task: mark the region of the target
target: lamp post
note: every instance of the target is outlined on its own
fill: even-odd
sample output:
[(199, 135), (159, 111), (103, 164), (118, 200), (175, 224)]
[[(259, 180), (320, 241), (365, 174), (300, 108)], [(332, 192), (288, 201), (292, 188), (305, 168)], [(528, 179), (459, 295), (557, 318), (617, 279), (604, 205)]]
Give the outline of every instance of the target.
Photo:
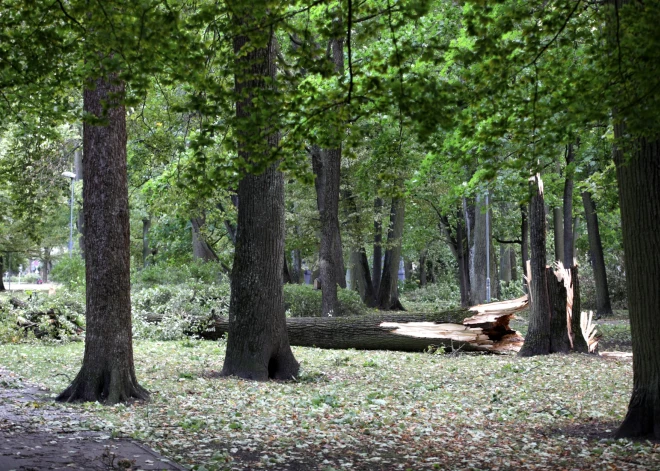
[(69, 258), (73, 257), (72, 256), (73, 244), (73, 216), (74, 194), (74, 183), (76, 176), (76, 174), (72, 172), (63, 172), (61, 175), (71, 180), (71, 187), (70, 210), (70, 226), (69, 249)]

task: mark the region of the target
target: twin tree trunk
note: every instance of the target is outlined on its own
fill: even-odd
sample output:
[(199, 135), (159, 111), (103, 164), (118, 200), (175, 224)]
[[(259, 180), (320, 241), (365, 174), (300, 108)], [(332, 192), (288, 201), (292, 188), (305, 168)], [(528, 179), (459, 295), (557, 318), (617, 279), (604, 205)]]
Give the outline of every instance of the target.
[(191, 219), (192, 242), (193, 254), (194, 259), (200, 260), (206, 262), (215, 261), (219, 260), (217, 255), (207, 241), (202, 232), (202, 228), (205, 223), (205, 217), (195, 217)]
[[(292, 353), (287, 336), (283, 295), (284, 232), (284, 181), (277, 162), (270, 165), (260, 175), (247, 175), (240, 182), (238, 188), (239, 205), (235, 252), (231, 280), (231, 291), (229, 315), (229, 334), (222, 374), (257, 380), (278, 379), (289, 379), (298, 375), (299, 365)], [(257, 164), (260, 159), (266, 158), (279, 143), (279, 134), (276, 129), (269, 128), (269, 120), (265, 113), (269, 110), (256, 108), (256, 103), (267, 103), (271, 94), (276, 72), (275, 60), (276, 40), (269, 27), (258, 22), (268, 21), (269, 16), (264, 12), (260, 16), (248, 11), (245, 6), (236, 5), (235, 20), (240, 29), (249, 31), (252, 36), (238, 35), (233, 40), (236, 67), (235, 88), (237, 97), (236, 108), (238, 131), (239, 157), (247, 163)], [(255, 120), (259, 127), (254, 130)]]
[(107, 119), (107, 125), (85, 123), (83, 129), (84, 175), (83, 204), (86, 254), (86, 331), (83, 363), (80, 371), (69, 387), (58, 396), (57, 401), (96, 401), (112, 404), (129, 400), (148, 398), (148, 392), (137, 383), (133, 358), (130, 289), (130, 227), (128, 199), (125, 108), (117, 100), (124, 95), (124, 84), (112, 76), (94, 80), (93, 86), (84, 90), (84, 111), (94, 117)]
[(401, 240), (403, 235), (405, 202), (402, 198), (393, 196), (390, 214), (390, 221), (387, 242), (387, 249), (385, 255), (381, 280), (378, 292), (377, 303), (378, 308), (384, 310), (403, 310), (398, 295), (398, 273), (401, 254)]

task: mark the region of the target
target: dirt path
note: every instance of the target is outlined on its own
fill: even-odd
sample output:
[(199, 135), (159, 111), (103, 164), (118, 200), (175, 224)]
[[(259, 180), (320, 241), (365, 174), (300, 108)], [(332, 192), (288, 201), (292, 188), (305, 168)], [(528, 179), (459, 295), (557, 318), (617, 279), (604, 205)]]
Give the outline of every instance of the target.
[(88, 414), (72, 410), (62, 405), (54, 403), (48, 392), (22, 381), (18, 376), (0, 368), (0, 471), (33, 471), (66, 469), (101, 470), (169, 470), (184, 471), (184, 468), (165, 458), (140, 443), (126, 439), (112, 439), (105, 431), (93, 432), (85, 425), (91, 418)]

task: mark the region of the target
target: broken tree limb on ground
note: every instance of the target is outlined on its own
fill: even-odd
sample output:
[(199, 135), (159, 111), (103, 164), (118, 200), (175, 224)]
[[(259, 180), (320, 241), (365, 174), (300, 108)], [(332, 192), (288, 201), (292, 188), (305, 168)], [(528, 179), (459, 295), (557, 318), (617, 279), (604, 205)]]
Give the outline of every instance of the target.
[[(500, 353), (510, 351), (518, 351), (523, 341), (520, 334), (510, 329), (509, 324), (515, 313), (527, 308), (527, 296), (514, 300), (475, 306), (471, 308), (425, 314), (387, 313), (354, 317), (332, 318), (287, 318), (287, 331), (291, 345), (335, 349), (376, 349), (402, 351), (425, 351), (431, 346), (442, 346), (448, 350), (479, 351)], [(229, 324), (227, 318), (216, 318), (211, 323), (210, 328), (198, 334), (203, 338), (215, 341), (228, 331)]]

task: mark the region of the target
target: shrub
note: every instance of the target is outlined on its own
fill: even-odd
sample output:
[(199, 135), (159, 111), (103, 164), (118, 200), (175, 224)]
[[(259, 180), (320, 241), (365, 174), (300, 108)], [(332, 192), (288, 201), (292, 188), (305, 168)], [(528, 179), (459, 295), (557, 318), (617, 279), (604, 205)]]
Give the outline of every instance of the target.
[[(314, 290), (310, 285), (284, 284), (284, 296), (285, 308), (289, 317), (320, 317), (322, 310), (322, 294), (320, 290)], [(368, 308), (363, 304), (359, 295), (357, 292), (345, 289), (338, 289), (339, 312), (334, 315), (338, 317), (362, 315), (368, 312)]]
[(143, 286), (172, 285), (183, 284), (192, 282), (215, 283), (219, 283), (223, 277), (222, 268), (219, 263), (209, 262), (194, 262), (187, 264), (171, 265), (161, 264), (153, 265), (132, 273), (132, 284), (136, 286)]
[(70, 258), (66, 257), (60, 259), (54, 266), (50, 274), (52, 280), (64, 284), (67, 288), (77, 290), (85, 287), (85, 264), (83, 259), (77, 255)]
[(453, 283), (438, 283), (434, 284), (428, 284), (424, 287), (404, 292), (400, 295), (402, 305), (409, 311), (416, 312), (435, 312), (449, 309), (460, 305), (460, 292), (458, 286)]

